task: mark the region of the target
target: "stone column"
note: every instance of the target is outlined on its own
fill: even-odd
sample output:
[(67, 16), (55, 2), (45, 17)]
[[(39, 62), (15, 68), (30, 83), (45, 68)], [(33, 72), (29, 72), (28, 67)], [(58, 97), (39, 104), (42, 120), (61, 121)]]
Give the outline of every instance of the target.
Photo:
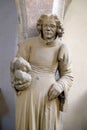
[(37, 35), (36, 24), (37, 21), (41, 14), (50, 13), (52, 13), (53, 0), (31, 0), (33, 1), (29, 0), (25, 0), (26, 2), (27, 19), (28, 29), (28, 35), (29, 37)]
[(58, 15), (59, 18), (62, 23), (63, 21), (64, 10), (65, 4), (65, 0), (54, 0), (53, 5), (52, 13)]
[(18, 19), (18, 43), (21, 42), (22, 42), (26, 39), (28, 38), (27, 27), (27, 18), (26, 9), (25, 0), (16, 0), (16, 4)]
[(37, 20), (41, 14), (50, 13), (52, 13), (58, 15), (58, 16), (60, 19), (62, 23), (63, 21), (64, 12), (65, 2), (67, 3), (69, 3), (67, 2), (71, 0), (42, 0), (44, 1), (38, 0), (16, 0), (17, 11), (18, 17), (18, 43), (21, 42), (22, 42), (26, 39), (30, 37), (35, 36), (37, 35), (36, 24)]

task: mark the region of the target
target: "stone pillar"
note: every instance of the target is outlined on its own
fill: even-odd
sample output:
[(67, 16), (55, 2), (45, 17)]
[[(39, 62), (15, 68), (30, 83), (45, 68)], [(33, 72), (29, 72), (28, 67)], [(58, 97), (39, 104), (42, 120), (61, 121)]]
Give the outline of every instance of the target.
[(67, 3), (67, 2), (71, 0), (42, 0), (44, 1), (38, 0), (16, 0), (17, 9), (18, 19), (18, 43), (21, 42), (22, 42), (26, 39), (30, 37), (35, 36), (38, 34), (36, 28), (36, 24), (37, 20), (41, 14), (50, 13), (52, 13), (58, 15), (58, 16), (60, 19), (62, 23), (63, 21), (64, 12), (65, 2)]
[(41, 14), (48, 13), (52, 13), (53, 0), (31, 0), (33, 1), (29, 0), (25, 0), (26, 2), (26, 8), (27, 18), (28, 32), (28, 36), (31, 37), (29, 36), (33, 36), (37, 35), (36, 24), (37, 21)]
[(21, 42), (22, 42), (26, 39), (28, 38), (27, 27), (27, 20), (26, 9), (25, 0), (16, 0), (16, 4), (18, 19), (18, 43)]
[(59, 18), (62, 23), (63, 21), (64, 10), (65, 4), (65, 0), (54, 0), (53, 4), (53, 8), (52, 13), (58, 15)]

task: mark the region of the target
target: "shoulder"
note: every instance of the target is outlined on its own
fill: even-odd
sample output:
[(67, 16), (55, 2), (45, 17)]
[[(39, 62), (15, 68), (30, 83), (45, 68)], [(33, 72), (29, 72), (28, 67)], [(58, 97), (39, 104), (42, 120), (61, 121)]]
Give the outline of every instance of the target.
[(67, 44), (65, 44), (62, 42), (61, 41), (59, 51), (63, 53), (65, 53), (69, 52), (69, 48), (68, 48)]
[(68, 49), (67, 44), (63, 43), (63, 41), (60, 41), (60, 50), (67, 50)]
[(62, 43), (61, 44), (59, 49), (59, 53), (58, 58), (60, 60), (62, 60), (69, 56), (69, 49), (66, 44)]
[(27, 45), (28, 43), (28, 45), (33, 43), (37, 41), (38, 39), (38, 35), (37, 37), (33, 37), (29, 38), (25, 41), (23, 43)]
[(67, 49), (67, 45), (60, 39), (57, 38), (56, 41), (56, 46), (58, 47), (58, 51), (62, 50), (62, 51)]
[(19, 47), (28, 48), (32, 46), (34, 42), (36, 42), (38, 38), (39, 37), (32, 37), (30, 38), (29, 38), (22, 42), (18, 44)]
[(34, 37), (32, 37), (27, 39), (25, 42), (28, 43), (34, 42), (38, 40), (38, 36)]

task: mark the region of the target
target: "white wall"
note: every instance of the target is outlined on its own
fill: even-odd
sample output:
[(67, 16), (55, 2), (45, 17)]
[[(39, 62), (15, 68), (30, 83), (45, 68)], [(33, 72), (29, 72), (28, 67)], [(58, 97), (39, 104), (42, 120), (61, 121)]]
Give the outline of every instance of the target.
[(66, 14), (64, 21), (64, 26), (65, 30), (64, 41), (69, 47), (71, 51), (73, 67), (74, 78), (74, 82), (73, 86), (70, 91), (69, 96), (69, 105), (68, 112), (65, 114), (63, 114), (64, 116), (63, 120), (64, 124), (64, 130), (87, 130), (87, 0), (72, 0), (72, 2)]

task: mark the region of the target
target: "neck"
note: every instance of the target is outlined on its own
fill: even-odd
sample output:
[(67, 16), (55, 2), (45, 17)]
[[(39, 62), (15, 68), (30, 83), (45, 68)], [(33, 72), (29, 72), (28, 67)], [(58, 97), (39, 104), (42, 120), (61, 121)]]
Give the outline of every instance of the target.
[(54, 42), (56, 38), (57, 37), (50, 38), (46, 38), (46, 40), (43, 36), (42, 38), (46, 43), (48, 45), (53, 44), (51, 43), (55, 43)]
[(40, 41), (41, 43), (46, 46), (55, 46), (55, 45), (58, 41), (58, 40), (57, 36), (56, 38), (48, 39), (45, 40), (41, 35), (42, 34), (39, 35)]

